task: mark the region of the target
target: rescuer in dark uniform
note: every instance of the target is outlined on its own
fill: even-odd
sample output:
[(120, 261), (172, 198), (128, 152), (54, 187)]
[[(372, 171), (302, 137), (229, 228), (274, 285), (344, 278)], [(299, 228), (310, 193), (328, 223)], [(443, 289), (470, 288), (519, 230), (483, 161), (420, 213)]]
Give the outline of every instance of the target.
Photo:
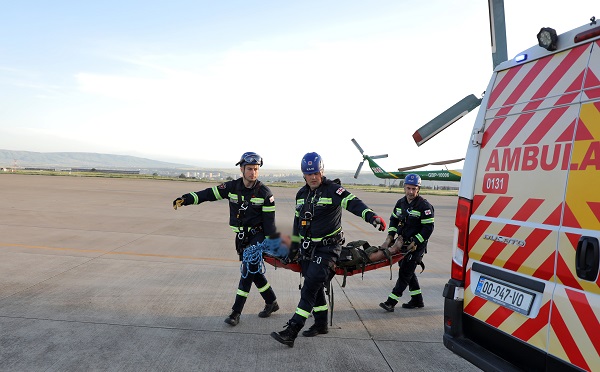
[(289, 257), (293, 257), (297, 253), (304, 281), (301, 291), (301, 298), (295, 313), (286, 325), (283, 331), (271, 333), (272, 338), (292, 348), (297, 335), (312, 311), (315, 321), (314, 325), (302, 333), (305, 337), (310, 337), (328, 333), (327, 321), (328, 315), (328, 306), (324, 289), (327, 283), (335, 274), (334, 265), (339, 257), (344, 240), (341, 221), (342, 217), (342, 208), (360, 217), (383, 232), (386, 227), (385, 220), (377, 215), (357, 197), (342, 187), (339, 183), (326, 179), (323, 175), (324, 166), (321, 156), (313, 152), (304, 155), (301, 162), (301, 168), (306, 184), (296, 194), (296, 209)]
[[(258, 180), (259, 169), (263, 164), (263, 159), (257, 154), (253, 152), (245, 152), (237, 164), (240, 168), (243, 177), (200, 191), (186, 194), (176, 199), (173, 203), (174, 208), (210, 201), (229, 199), (230, 216), (229, 225), (236, 234), (235, 246), (241, 262), (243, 252), (246, 247), (257, 244), (276, 233), (275, 218), (275, 204), (273, 194), (269, 188)], [(257, 315), (262, 318), (270, 317), (271, 313), (279, 310), (275, 294), (264, 274), (258, 272), (258, 263), (248, 265), (242, 265), (242, 272), (231, 314), (224, 321), (232, 326), (236, 326), (239, 322), (240, 316), (253, 282), (266, 303), (263, 311)]]
[[(412, 173), (406, 176), (404, 182), (405, 196), (398, 200), (392, 212), (390, 219), (387, 238), (381, 247), (386, 248), (393, 244), (397, 246), (402, 246), (402, 250), (406, 252), (405, 256), (399, 263), (399, 276), (393, 289), (385, 302), (380, 303), (380, 307), (389, 312), (394, 312), (394, 307), (408, 286), (411, 297), (409, 302), (402, 304), (403, 308), (413, 309), (425, 307), (418, 280), (415, 272), (416, 266), (422, 262), (422, 258), (426, 251), (428, 240), (434, 229), (434, 209), (428, 201), (419, 195), (421, 180), (419, 175)], [(394, 242), (395, 234), (399, 235)]]

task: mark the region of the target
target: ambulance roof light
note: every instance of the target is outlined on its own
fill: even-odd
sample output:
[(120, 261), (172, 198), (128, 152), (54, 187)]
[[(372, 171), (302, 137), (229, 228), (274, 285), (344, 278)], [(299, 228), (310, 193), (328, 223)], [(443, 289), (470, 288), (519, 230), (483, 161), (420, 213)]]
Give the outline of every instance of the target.
[(522, 54), (520, 54), (515, 57), (515, 61), (516, 63), (520, 63), (526, 61), (528, 57), (528, 55), (524, 53)]
[(538, 42), (540, 46), (549, 51), (553, 51), (557, 49), (557, 43), (558, 37), (556, 32), (553, 28), (543, 27), (537, 35)]

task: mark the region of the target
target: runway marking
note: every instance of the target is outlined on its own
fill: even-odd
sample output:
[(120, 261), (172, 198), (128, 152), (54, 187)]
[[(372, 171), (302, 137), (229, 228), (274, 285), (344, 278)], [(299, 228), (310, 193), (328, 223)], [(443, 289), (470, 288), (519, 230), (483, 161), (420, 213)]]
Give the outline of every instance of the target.
[(65, 248), (63, 247), (55, 247), (37, 246), (7, 243), (0, 242), (0, 246), (9, 247), (16, 247), (30, 249), (58, 251), (65, 251), (87, 253), (100, 253), (106, 255), (125, 255), (145, 257), (153, 257), (175, 259), (184, 259), (206, 261), (239, 262), (238, 260), (215, 258), (202, 257), (186, 256), (178, 256), (158, 254), (128, 252), (119, 252), (90, 249)]
[(366, 229), (365, 229), (363, 224), (361, 222), (360, 226), (352, 221), (343, 220), (343, 225), (347, 225), (346, 224), (350, 225), (358, 230), (363, 233), (367, 233), (370, 231)]

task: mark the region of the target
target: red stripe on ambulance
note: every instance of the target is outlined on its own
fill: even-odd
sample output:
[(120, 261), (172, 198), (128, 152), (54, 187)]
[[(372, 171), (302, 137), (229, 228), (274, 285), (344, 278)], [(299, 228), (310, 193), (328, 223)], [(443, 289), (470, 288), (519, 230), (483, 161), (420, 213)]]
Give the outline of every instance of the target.
[(559, 254), (557, 260), (557, 269), (556, 267), (557, 277), (562, 285), (576, 289), (583, 290), (582, 286), (579, 282), (575, 277), (574, 273), (570, 270), (570, 266), (565, 260), (563, 256)]
[(533, 112), (529, 113), (520, 115), (513, 125), (506, 131), (505, 135), (501, 138), (496, 147), (508, 147), (513, 142), (515, 138), (531, 120), (535, 113)]
[(523, 264), (535, 251), (546, 238), (550, 235), (551, 231), (549, 230), (536, 229), (527, 239), (526, 249), (517, 249), (505, 263), (504, 268), (514, 271), (518, 271)]
[(566, 289), (566, 293), (579, 319), (586, 322), (585, 331), (589, 338), (597, 353), (600, 354), (600, 336), (600, 322), (597, 316), (596, 316), (588, 299), (582, 292)]
[(533, 277), (548, 281), (554, 276), (554, 272), (555, 256), (552, 254), (545, 259), (534, 272), (532, 275)]
[(490, 96), (487, 107), (488, 109), (494, 106), (494, 104), (501, 94), (506, 88), (509, 84), (514, 78), (523, 66), (523, 65), (510, 69), (506, 74), (505, 73), (499, 82), (497, 82)]
[(503, 307), (499, 307), (486, 319), (486, 323), (487, 323), (497, 328), (509, 318), (514, 312), (511, 310), (507, 308)]
[(551, 326), (556, 334), (560, 336), (559, 340), (563, 349), (566, 353), (570, 362), (578, 366), (587, 370), (591, 370), (580, 351), (576, 342), (570, 332), (558, 308), (553, 305), (552, 309)]
[(543, 137), (547, 135), (553, 127), (560, 119), (565, 112), (567, 112), (567, 107), (562, 107), (560, 108), (552, 109), (547, 115), (524, 142), (523, 145), (530, 145), (539, 144), (543, 138)]
[(549, 314), (549, 310), (551, 305), (550, 300), (541, 307), (537, 317), (535, 318), (529, 318), (517, 329), (512, 333), (512, 335), (524, 341), (528, 341), (536, 334), (542, 329), (546, 327), (548, 323)]
[[(566, 57), (562, 60), (557, 68), (553, 70), (551, 74), (549, 74), (548, 78), (531, 98), (532, 99), (538, 99), (546, 97), (551, 93), (559, 93), (561, 94), (581, 89), (583, 85), (583, 74), (578, 73), (574, 81), (570, 84), (568, 88), (562, 91), (556, 92), (552, 92), (553, 88), (562, 80), (567, 73), (573, 74), (572, 68), (577, 63), (584, 52), (589, 51), (589, 46), (580, 46), (569, 51)], [(536, 108), (540, 105), (533, 102), (529, 105), (526, 106), (526, 110)], [(576, 88), (572, 88), (573, 83), (578, 82)], [(557, 54), (553, 59), (560, 58), (561, 54)], [(582, 73), (585, 65), (582, 64)], [(535, 102), (542, 102), (541, 100)]]

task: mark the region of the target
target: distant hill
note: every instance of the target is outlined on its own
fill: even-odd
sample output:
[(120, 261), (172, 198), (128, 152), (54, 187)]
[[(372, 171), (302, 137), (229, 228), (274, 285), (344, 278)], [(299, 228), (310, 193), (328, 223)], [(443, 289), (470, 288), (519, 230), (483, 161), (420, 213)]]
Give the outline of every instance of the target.
[[(13, 167), (22, 168), (60, 168), (64, 169), (81, 168), (88, 168), (117, 170), (138, 171), (142, 174), (156, 174), (175, 177), (182, 175), (189, 177), (207, 178), (217, 180), (224, 180), (228, 178), (236, 178), (240, 176), (238, 167), (220, 167), (216, 163), (211, 167), (201, 167), (167, 162), (132, 156), (81, 152), (37, 152), (4, 150), (0, 149), (0, 169)], [(354, 171), (338, 171), (325, 169), (326, 177), (332, 179), (339, 178), (345, 186), (350, 184), (395, 185), (400, 183), (396, 180), (386, 180), (380, 179), (367, 170), (362, 172), (358, 179), (353, 179)], [(266, 168), (261, 170), (260, 179), (264, 181), (274, 181), (303, 182), (302, 175), (298, 169), (288, 170), (275, 170)], [(423, 186), (445, 186), (458, 187), (458, 182), (430, 181), (423, 181)]]
[(166, 162), (132, 156), (79, 152), (40, 152), (20, 151), (4, 150), (0, 149), (0, 168), (7, 167), (12, 167), (16, 164), (17, 167), (50, 167), (79, 168), (124, 168), (128, 169), (151, 168), (189, 168), (192, 166)]

